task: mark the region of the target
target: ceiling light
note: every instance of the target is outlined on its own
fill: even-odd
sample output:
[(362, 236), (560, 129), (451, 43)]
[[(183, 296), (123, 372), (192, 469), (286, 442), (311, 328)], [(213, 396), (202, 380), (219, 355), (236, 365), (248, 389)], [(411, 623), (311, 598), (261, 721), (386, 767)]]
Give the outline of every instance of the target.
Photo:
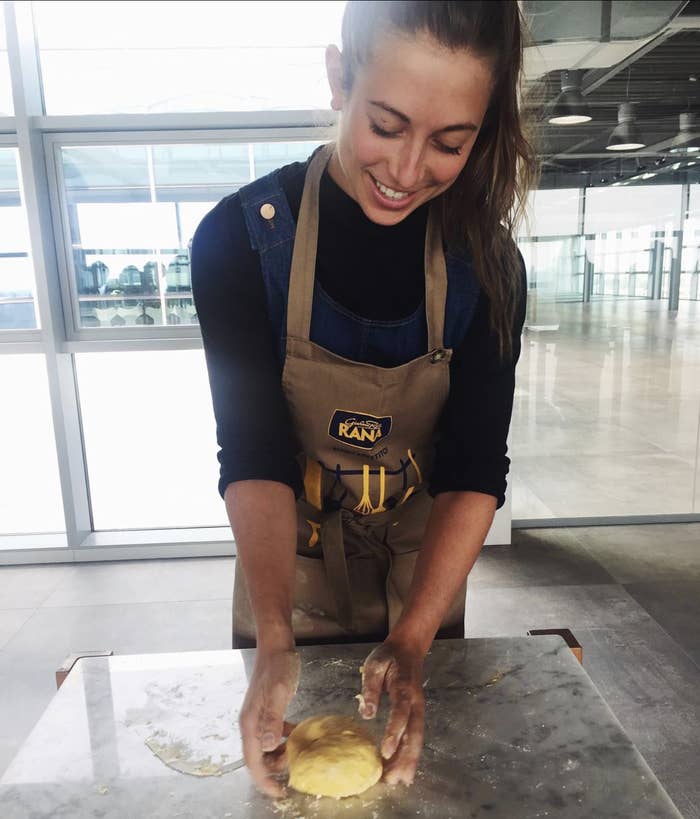
[(612, 151), (626, 151), (635, 150), (644, 147), (645, 143), (641, 139), (639, 132), (636, 126), (634, 114), (634, 107), (632, 103), (621, 103), (618, 109), (618, 124), (611, 133), (606, 149)]
[(550, 112), (548, 119), (549, 124), (566, 125), (581, 124), (592, 120), (592, 118), (588, 111), (588, 106), (581, 91), (582, 70), (569, 71), (565, 70), (561, 72), (561, 91)]
[(700, 152), (700, 128), (696, 121), (696, 115), (691, 112), (684, 112), (679, 115), (679, 131), (673, 142), (673, 146), (669, 150), (670, 153), (695, 153)]

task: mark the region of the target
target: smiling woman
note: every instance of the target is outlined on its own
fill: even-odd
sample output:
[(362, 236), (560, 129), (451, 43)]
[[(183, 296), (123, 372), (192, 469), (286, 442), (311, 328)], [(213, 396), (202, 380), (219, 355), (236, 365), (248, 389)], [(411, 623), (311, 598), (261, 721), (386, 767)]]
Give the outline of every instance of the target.
[(241, 718), (245, 758), (260, 788), (273, 795), (280, 789), (266, 774), (265, 755), (280, 743), (283, 713), (299, 681), (294, 642), (381, 642), (364, 663), (360, 715), (375, 717), (383, 690), (393, 703), (381, 749), (390, 783), (413, 781), (423, 737), (422, 661), (434, 637), (463, 637), (466, 582), (498, 507), (504, 504), (508, 463), (506, 448), (525, 301), (524, 270), (512, 236), (513, 217), (534, 169), (532, 151), (523, 134), (517, 99), (522, 49), (520, 16), (517, 2), (348, 2), (343, 22), (341, 50), (329, 45), (325, 58), (333, 108), (340, 114), (336, 141), (316, 149), (307, 162), (285, 165), (224, 198), (200, 223), (192, 244), (192, 285), (205, 347), (220, 447), (220, 488), (238, 547), (234, 588), (234, 645), (260, 649)]
[[(329, 165), (329, 172), (336, 182), (359, 203), (368, 217), (379, 224), (395, 224), (416, 208), (447, 190), (456, 180), (466, 164), (488, 106), (492, 82), (491, 62), (465, 51), (455, 51), (439, 46), (427, 34), (411, 39), (399, 34), (385, 35), (382, 51), (358, 74), (351, 90), (343, 79), (342, 56), (334, 45), (327, 50), (328, 73), (333, 93), (332, 107), (343, 111), (337, 150)], [(463, 116), (463, 121), (455, 122), (455, 112)], [(452, 78), (446, 86), (445, 77)]]
[[(512, 341), (510, 329), (517, 307), (519, 261), (511, 238), (537, 176), (536, 152), (528, 138), (525, 119), (518, 103), (522, 65), (522, 24), (515, 4), (489, 1), (466, 3), (376, 2), (348, 3), (343, 23), (343, 52), (330, 45), (326, 57), (333, 107), (343, 112), (337, 153), (328, 169), (337, 183), (359, 202), (368, 217), (381, 224), (394, 224), (423, 203), (447, 191), (442, 203), (443, 226), (448, 240), (470, 246), (479, 279), (491, 302), (490, 320), (503, 350), (508, 350)], [(395, 140), (393, 147), (381, 146), (381, 140)], [(505, 277), (496, 271), (509, 270)]]

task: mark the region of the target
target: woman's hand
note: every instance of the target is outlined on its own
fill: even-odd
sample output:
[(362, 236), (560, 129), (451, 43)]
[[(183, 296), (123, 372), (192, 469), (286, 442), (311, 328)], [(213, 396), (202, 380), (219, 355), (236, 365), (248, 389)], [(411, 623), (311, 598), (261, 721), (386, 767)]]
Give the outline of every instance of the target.
[(279, 748), (283, 737), (288, 733), (284, 719), (285, 712), (297, 689), (300, 673), (300, 659), (296, 650), (282, 650), (266, 651), (258, 649), (254, 669), (243, 704), (239, 720), (242, 736), (244, 760), (258, 789), (269, 796), (278, 797), (285, 795), (283, 786), (271, 777), (272, 773), (278, 772), (285, 762)]
[(390, 784), (412, 784), (423, 743), (425, 702), (423, 688), (423, 668), (424, 652), (414, 647), (410, 647), (389, 637), (386, 641), (372, 651), (364, 662), (362, 674), (362, 689), (359, 712), (366, 719), (372, 719), (377, 713), (382, 692), (387, 691), (390, 703), (390, 714), (381, 747), (381, 754), (386, 761), (384, 767), (384, 781)]

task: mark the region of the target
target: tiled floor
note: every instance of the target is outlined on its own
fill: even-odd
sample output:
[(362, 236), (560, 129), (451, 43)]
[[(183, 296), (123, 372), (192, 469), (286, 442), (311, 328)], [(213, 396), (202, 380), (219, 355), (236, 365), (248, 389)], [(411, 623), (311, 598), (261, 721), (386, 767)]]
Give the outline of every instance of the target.
[[(485, 549), (471, 574), (467, 610), (467, 636), (523, 635), (531, 628), (570, 627), (583, 646), (585, 669), (687, 819), (700, 819), (700, 781), (697, 775), (700, 738), (700, 524), (515, 531), (513, 545)], [(5, 768), (55, 692), (53, 672), (71, 651), (105, 648), (127, 653), (229, 648), (230, 644), (230, 607), (233, 559), (213, 558), (64, 566), (0, 567), (0, 772)]]

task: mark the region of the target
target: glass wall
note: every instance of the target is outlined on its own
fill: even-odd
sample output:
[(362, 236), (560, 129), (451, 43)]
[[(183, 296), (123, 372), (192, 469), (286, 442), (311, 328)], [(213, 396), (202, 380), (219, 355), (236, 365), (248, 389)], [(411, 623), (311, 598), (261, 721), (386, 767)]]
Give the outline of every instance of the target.
[(662, 294), (668, 296), (669, 280), (673, 258), (677, 253), (676, 243), (681, 226), (682, 186), (658, 185), (594, 188), (586, 191), (585, 231), (587, 238), (587, 252), (593, 267), (591, 294), (593, 298), (639, 298), (658, 299)]
[(680, 299), (700, 300), (700, 186), (694, 186), (689, 189), (688, 205), (684, 212), (683, 239), (680, 285)]
[[(675, 185), (640, 185), (632, 187), (612, 186), (575, 191), (537, 192), (531, 204), (531, 232), (519, 241), (528, 266), (529, 303), (517, 380), (511, 439), (514, 520), (677, 514), (698, 512), (698, 440), (700, 420), (700, 305), (697, 300), (700, 187)], [(541, 245), (555, 247), (558, 241), (583, 252), (565, 251), (544, 257), (537, 252)], [(573, 222), (573, 204), (581, 196), (581, 230), (565, 235)], [(674, 286), (679, 291), (678, 309), (669, 309)]]
[(35, 287), (30, 255), (30, 246), (26, 212), (20, 194), (17, 148), (0, 146), (0, 329), (33, 329), (37, 327), (37, 316), (34, 300)]

